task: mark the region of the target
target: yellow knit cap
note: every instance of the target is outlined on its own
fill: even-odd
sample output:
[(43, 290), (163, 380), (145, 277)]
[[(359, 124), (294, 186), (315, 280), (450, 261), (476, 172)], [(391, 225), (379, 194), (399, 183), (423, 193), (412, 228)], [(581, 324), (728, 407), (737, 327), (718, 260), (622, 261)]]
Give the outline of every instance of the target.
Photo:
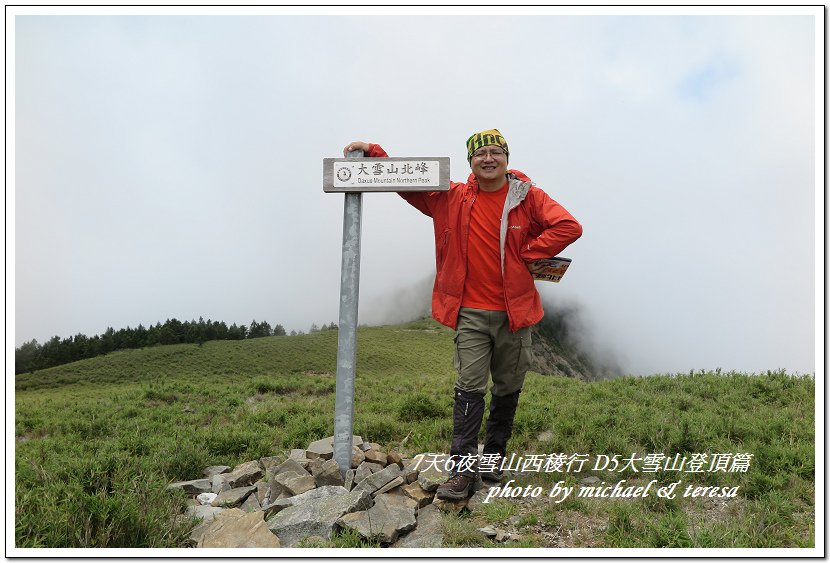
[(509, 151), (507, 143), (505, 139), (497, 129), (492, 129), (473, 134), (468, 138), (466, 145), (467, 147), (468, 161), (471, 159), (473, 152), (484, 146), (491, 145), (496, 145), (501, 147), (509, 156)]

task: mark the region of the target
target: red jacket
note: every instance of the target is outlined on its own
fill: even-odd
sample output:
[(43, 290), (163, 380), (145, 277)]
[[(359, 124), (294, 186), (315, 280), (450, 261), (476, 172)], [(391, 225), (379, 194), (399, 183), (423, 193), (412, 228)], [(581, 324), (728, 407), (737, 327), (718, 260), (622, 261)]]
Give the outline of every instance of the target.
[[(557, 255), (582, 235), (582, 227), (569, 212), (534, 185), (526, 175), (516, 170), (508, 170), (509, 186), (501, 228), (502, 271), (504, 280), (505, 300), (511, 331), (535, 324), (541, 320), (544, 314), (540, 297), (526, 263)], [(467, 271), (467, 246), (470, 224), (471, 209), (479, 190), (477, 179), (471, 173), (466, 184), (452, 182), (449, 192), (400, 192), (400, 196), (422, 212), (433, 219), (436, 249), (436, 275), (432, 298), (432, 313), (436, 321), (456, 330)], [(377, 144), (371, 144), (367, 156), (372, 158), (387, 157), (387, 153)]]

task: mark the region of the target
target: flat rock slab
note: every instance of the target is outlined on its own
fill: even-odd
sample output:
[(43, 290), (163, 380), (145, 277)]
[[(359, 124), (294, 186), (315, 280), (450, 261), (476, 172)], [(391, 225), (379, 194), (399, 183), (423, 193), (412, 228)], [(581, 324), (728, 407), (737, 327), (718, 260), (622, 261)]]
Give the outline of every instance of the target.
[(209, 479), (196, 479), (198, 480), (183, 481), (171, 483), (166, 487), (170, 490), (181, 490), (187, 493), (196, 494), (207, 492), (211, 492), (211, 483)]
[(346, 529), (352, 529), (366, 539), (379, 541), (383, 544), (391, 544), (402, 534), (414, 529), (416, 525), (415, 512), (413, 508), (384, 502), (379, 502), (366, 511), (354, 512), (345, 515), (337, 520), (337, 525)]
[[(277, 484), (282, 487), (282, 491), (292, 496), (298, 495), (306, 492), (316, 487), (315, 478), (307, 473), (301, 475), (291, 472), (285, 472), (275, 476), (273, 484)], [(272, 492), (273, 495), (273, 487)]]
[(216, 493), (220, 493), (231, 489), (230, 485), (226, 482), (226, 474), (215, 474), (211, 479), (211, 492)]
[(405, 495), (416, 502), (418, 507), (421, 508), (431, 504), (436, 493), (424, 490), (419, 483), (415, 482), (403, 486), (402, 490)]
[[(333, 458), (334, 438), (332, 435), (331, 437), (326, 438), (312, 442), (305, 450), (306, 457), (309, 459), (314, 459), (318, 458), (329, 459)], [(356, 446), (360, 447), (363, 443), (362, 437), (354, 435), (352, 437), (352, 447)]]
[(300, 504), (291, 506), (277, 513), (267, 521), (268, 528), (279, 537), (281, 544), (285, 547), (295, 547), (304, 537), (316, 535), (327, 539), (331, 539), (337, 520), (343, 515), (356, 511), (369, 509), (372, 501), (369, 493), (364, 490), (354, 490), (349, 492), (325, 498), (317, 502), (304, 502)]
[(396, 465), (391, 465), (369, 476), (357, 483), (353, 490), (364, 490), (370, 494), (374, 493), (402, 474), (400, 468)]
[(247, 512), (262, 511), (261, 505), (258, 500), (255, 494), (250, 494), (240, 506), (243, 511)]
[(324, 498), (339, 495), (348, 492), (343, 486), (323, 486), (308, 491), (302, 494), (282, 499), (278, 499), (270, 504), (262, 506), (267, 520), (273, 515), (291, 506), (298, 505), (307, 502), (320, 500)]
[(398, 464), (400, 467), (402, 464), (402, 457), (400, 453), (393, 450), (387, 453), (387, 463), (391, 463)]
[(340, 473), (340, 469), (336, 461), (332, 460), (327, 460), (321, 464), (319, 470), (315, 473), (313, 472), (314, 481), (317, 487), (326, 486), (340, 486), (344, 485), (344, 480)]
[(252, 493), (256, 491), (256, 486), (248, 486), (244, 487), (236, 488), (221, 492), (217, 496), (212, 502), (210, 506), (219, 507), (224, 507), (229, 508), (236, 507), (242, 504), (247, 498)]
[(282, 455), (276, 456), (268, 456), (260, 458), (259, 461), (260, 464), (267, 473), (268, 468), (269, 469), (285, 461), (286, 457)]
[(207, 529), (203, 533), (196, 547), (205, 548), (266, 548), (280, 547), (279, 539), (269, 530), (264, 521), (262, 512), (254, 512), (246, 513), (239, 509), (231, 509), (217, 516)]
[(418, 472), (417, 480), (423, 489), (430, 492), (435, 492), (439, 485), (445, 482), (450, 476), (450, 472), (445, 470), (445, 463), (449, 456), (442, 454), (426, 454), (420, 461), (416, 458), (406, 467), (411, 468), (417, 468)]
[(387, 455), (380, 451), (370, 449), (364, 453), (365, 460), (370, 462), (379, 464), (383, 466), (387, 465)]
[(358, 467), (365, 460), (365, 456), (362, 450), (354, 446), (352, 452), (351, 464), (351, 468), (354, 469)]
[(282, 463), (269, 469), (269, 474), (272, 478), (280, 474), (288, 472), (293, 472), (299, 475), (310, 474), (307, 470), (308, 462), (304, 465), (300, 463), (294, 458), (290, 458)]
[(399, 475), (388, 483), (373, 493), (372, 492), (372, 496), (376, 496), (387, 492), (405, 483), (404, 482), (403, 476)]
[(385, 505), (391, 507), (398, 507), (410, 509), (414, 514), (418, 507), (416, 502), (412, 499), (401, 494), (388, 493), (378, 495), (375, 499), (375, 505)]
[(418, 510), (416, 519), (417, 523), (416, 528), (393, 544), (392, 547), (399, 548), (439, 548), (443, 546), (443, 535), (441, 523), (442, 519), (442, 513), (432, 504)]
[(227, 483), (232, 489), (251, 485), (263, 477), (265, 472), (258, 461), (252, 461), (238, 465), (229, 473), (224, 476)]
[(223, 465), (217, 466), (209, 466), (203, 470), (203, 474), (207, 479), (211, 479), (214, 475), (227, 473), (231, 471), (231, 467)]
[(215, 507), (207, 505), (199, 505), (197, 506), (188, 506), (186, 509), (185, 514), (189, 517), (200, 519), (204, 522), (212, 522), (217, 515), (228, 509), (219, 507)]

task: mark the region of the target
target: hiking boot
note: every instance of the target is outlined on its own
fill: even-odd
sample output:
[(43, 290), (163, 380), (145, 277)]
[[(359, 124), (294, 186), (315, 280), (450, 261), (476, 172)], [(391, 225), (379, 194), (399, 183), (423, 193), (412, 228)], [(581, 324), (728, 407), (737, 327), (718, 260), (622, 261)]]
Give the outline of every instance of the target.
[(475, 479), (466, 475), (456, 474), (438, 487), (436, 493), (436, 497), (443, 500), (461, 500), (467, 498), (472, 492)]

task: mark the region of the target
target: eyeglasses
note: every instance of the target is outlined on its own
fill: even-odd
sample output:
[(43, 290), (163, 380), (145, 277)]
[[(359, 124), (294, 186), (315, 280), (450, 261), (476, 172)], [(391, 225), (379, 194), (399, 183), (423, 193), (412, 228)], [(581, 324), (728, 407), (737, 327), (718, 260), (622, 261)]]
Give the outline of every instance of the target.
[(503, 149), (499, 148), (493, 148), (488, 150), (486, 149), (479, 150), (473, 153), (472, 156), (473, 158), (480, 159), (486, 158), (488, 154), (494, 158), (505, 157), (506, 153)]

